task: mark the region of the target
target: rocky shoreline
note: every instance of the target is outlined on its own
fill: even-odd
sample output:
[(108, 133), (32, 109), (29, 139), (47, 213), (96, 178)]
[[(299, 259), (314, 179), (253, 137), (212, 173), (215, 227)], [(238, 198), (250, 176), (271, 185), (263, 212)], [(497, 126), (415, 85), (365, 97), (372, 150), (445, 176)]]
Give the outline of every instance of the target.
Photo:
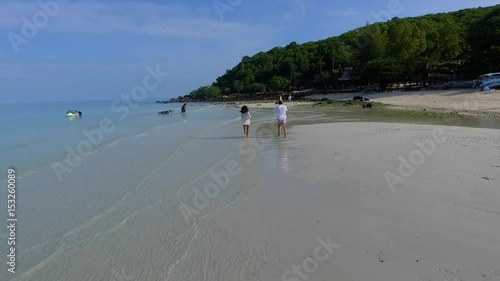
[[(195, 99), (188, 95), (181, 96), (162, 101), (159, 100), (155, 103), (169, 103), (192, 102), (232, 102), (247, 101), (264, 100), (269, 101), (274, 100), (278, 100), (281, 95), (285, 101), (288, 95), (292, 95), (294, 100), (304, 101), (307, 96), (318, 95), (334, 95), (353, 94), (357, 93), (363, 95), (382, 93), (379, 88), (362, 87), (364, 88), (322, 89), (309, 89), (297, 91), (266, 92), (224, 95), (212, 98)], [(449, 83), (429, 85), (423, 89), (418, 85), (407, 85), (389, 88), (384, 92), (403, 92), (430, 91), (434, 91), (456, 89), (471, 89), (474, 81), (466, 81), (459, 83)]]
[(354, 93), (359, 91), (356, 89), (333, 90), (329, 89), (322, 90), (314, 89), (307, 89), (309, 90), (295, 91), (271, 92), (248, 93), (242, 94), (221, 95), (217, 97), (211, 98), (195, 99), (187, 95), (183, 96), (179, 96), (176, 98), (172, 98), (167, 101), (161, 101), (159, 100), (155, 103), (168, 103), (191, 102), (228, 102), (251, 101), (277, 101), (281, 95), (283, 100), (287, 100), (288, 95), (292, 95), (293, 100), (305, 100), (304, 98), (310, 95), (317, 94), (342, 93)]
[[(263, 94), (249, 94), (247, 95), (238, 95), (222, 96), (214, 98), (194, 99), (188, 96), (183, 96), (185, 97), (180, 96), (177, 98), (173, 98), (167, 101), (161, 101), (159, 100), (155, 103), (172, 103), (195, 102), (228, 102), (251, 101), (259, 100), (266, 101), (270, 101), (279, 100), (280, 94), (265, 95)], [(305, 95), (299, 97), (295, 96), (294, 97), (295, 100), (299, 99), (301, 100)], [(288, 94), (282, 94), (284, 101)]]

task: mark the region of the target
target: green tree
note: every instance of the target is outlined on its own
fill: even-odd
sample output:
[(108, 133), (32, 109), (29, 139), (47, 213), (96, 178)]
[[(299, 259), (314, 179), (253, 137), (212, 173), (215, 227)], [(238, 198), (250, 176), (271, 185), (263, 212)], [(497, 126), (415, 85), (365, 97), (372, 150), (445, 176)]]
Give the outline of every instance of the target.
[(315, 86), (319, 86), (323, 88), (324, 89), (326, 89), (328, 84), (332, 77), (332, 76), (331, 72), (325, 71), (322, 72), (317, 74), (316, 74), (313, 82)]
[(284, 90), (288, 88), (290, 85), (290, 81), (284, 77), (280, 76), (274, 76), (271, 80), (271, 87), (276, 91)]
[(500, 5), (498, 5), (493, 9), (480, 20), (472, 26), (469, 37), (471, 42), (472, 59), (477, 62), (476, 69), (479, 73), (483, 72), (495, 72), (500, 71)]
[(233, 83), (234, 90), (235, 88), (238, 92), (239, 94), (244, 88), (244, 84), (239, 80), (235, 80)]
[(265, 91), (266, 87), (266, 85), (262, 83), (252, 83), (245, 88), (245, 92), (250, 93), (256, 93)]
[(211, 86), (205, 86), (201, 87), (196, 90), (193, 91), (188, 95), (194, 99), (208, 99), (217, 97), (221, 94), (221, 90), (217, 87)]
[(378, 83), (382, 91), (384, 91), (389, 83), (394, 82), (398, 82), (405, 81), (407, 77), (405, 77), (405, 65), (401, 61), (394, 58), (383, 58), (370, 61), (365, 67), (362, 72), (362, 76), (364, 80), (370, 83)]
[(426, 43), (425, 32), (418, 27), (413, 20), (398, 20), (389, 22), (389, 28), (388, 33), (390, 39), (388, 46), (388, 56), (401, 59), (402, 60), (419, 57), (426, 48)]
[[(380, 83), (382, 86), (392, 82), (415, 82), (426, 77), (433, 72), (458, 72), (465, 73), (469, 76), (476, 76), (482, 72), (498, 71), (500, 67), (500, 40), (499, 36), (500, 16), (500, 5), (492, 7), (460, 10), (456, 12), (438, 14), (412, 18), (395, 18), (383, 23), (368, 24), (340, 35), (315, 42), (300, 44), (292, 42), (284, 47), (277, 47), (265, 52), (260, 52), (252, 56), (244, 56), (238, 64), (217, 78), (212, 87), (223, 89), (222, 93), (260, 92), (265, 85), (276, 91), (314, 87), (328, 88), (338, 86), (344, 67), (349, 66), (351, 77), (349, 83), (355, 86), (367, 83)], [(200, 89), (193, 91), (193, 95), (211, 96), (215, 94)]]

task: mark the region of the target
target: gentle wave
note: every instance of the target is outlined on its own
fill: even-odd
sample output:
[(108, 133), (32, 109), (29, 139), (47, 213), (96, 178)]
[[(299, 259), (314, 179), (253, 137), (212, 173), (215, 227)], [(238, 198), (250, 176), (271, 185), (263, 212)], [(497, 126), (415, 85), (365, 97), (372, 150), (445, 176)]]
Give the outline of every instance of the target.
[(1, 148), (0, 149), (0, 153), (12, 150), (28, 147), (32, 145), (41, 143), (49, 141), (52, 138), (47, 138), (45, 139), (33, 140), (26, 142), (13, 145)]
[(145, 132), (143, 133), (141, 133), (134, 135), (123, 137), (116, 140), (103, 146), (103, 148), (105, 148), (113, 146), (123, 141), (140, 137), (146, 136), (148, 134)]

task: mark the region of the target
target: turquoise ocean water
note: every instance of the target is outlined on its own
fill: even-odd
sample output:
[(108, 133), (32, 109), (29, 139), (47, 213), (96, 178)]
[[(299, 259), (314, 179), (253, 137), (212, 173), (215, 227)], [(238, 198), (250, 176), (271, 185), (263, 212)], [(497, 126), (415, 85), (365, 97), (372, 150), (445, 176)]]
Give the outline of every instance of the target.
[[(173, 273), (191, 249), (191, 245), (199, 233), (210, 228), (198, 225), (208, 215), (233, 203), (244, 193), (256, 187), (267, 173), (259, 158), (264, 158), (264, 151), (255, 157), (252, 141), (266, 142), (255, 135), (258, 127), (274, 121), (272, 110), (252, 111), (251, 140), (243, 140), (239, 108), (222, 105), (195, 103), (189, 104), (185, 115), (180, 113), (181, 103), (157, 104), (152, 101), (145, 101), (133, 108), (121, 104), (113, 107), (113, 101), (90, 102), (14, 104), (0, 105), (0, 123), (2, 127), (2, 136), (0, 140), (0, 185), (6, 186), (7, 168), (14, 168), (17, 174), (16, 213), (16, 253), (17, 257), (16, 274), (8, 273), (5, 256), (0, 256), (0, 280), (121, 280), (115, 275), (124, 268), (134, 269), (136, 280), (157, 280)], [(196, 193), (214, 180), (212, 174), (226, 171), (231, 163), (239, 163), (240, 173), (230, 179), (230, 187), (216, 196), (191, 217), (187, 217), (181, 205), (196, 206)], [(7, 227), (0, 227), (0, 251), (7, 253)], [(63, 116), (69, 109), (79, 109), (84, 117), (71, 119)], [(7, 203), (7, 190), (0, 193), (0, 207)], [(174, 110), (170, 115), (158, 115), (162, 110)], [(7, 222), (6, 212), (2, 212), (1, 221)], [(100, 126), (104, 119), (106, 124), (105, 129)]]
[[(124, 103), (118, 103), (111, 101), (91, 101), (89, 102), (63, 102), (41, 103), (7, 104), (0, 105), (0, 123), (2, 127), (2, 137), (0, 141), (0, 157), (1, 161), (0, 169), (5, 171), (7, 167), (14, 167), (19, 169), (19, 173), (31, 172), (49, 163), (63, 159), (68, 153), (65, 147), (71, 147), (75, 150), (78, 143), (89, 139), (82, 133), (99, 129), (99, 125), (102, 120), (109, 120), (114, 128), (113, 132), (103, 133), (103, 138), (99, 145), (93, 145), (93, 150), (97, 150), (107, 144), (126, 138), (146, 133), (150, 130), (180, 121), (182, 117), (178, 114), (173, 114), (172, 118), (167, 118), (153, 114), (158, 111), (171, 109), (178, 113), (182, 104), (156, 104), (151, 101), (145, 101), (139, 104), (134, 108)], [(77, 109), (83, 112), (82, 118), (68, 118), (64, 116), (65, 111)]]

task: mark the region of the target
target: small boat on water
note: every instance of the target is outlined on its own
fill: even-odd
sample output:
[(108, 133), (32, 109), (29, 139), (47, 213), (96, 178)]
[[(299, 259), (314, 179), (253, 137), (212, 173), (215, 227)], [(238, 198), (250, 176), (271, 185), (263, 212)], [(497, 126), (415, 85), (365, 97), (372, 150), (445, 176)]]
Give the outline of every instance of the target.
[(68, 110), (65, 114), (66, 117), (81, 117), (82, 115), (82, 113), (80, 111), (76, 110), (72, 111), (74, 110)]
[(488, 91), (489, 89), (494, 88), (500, 87), (500, 72), (495, 72), (497, 73), (490, 73), (484, 74), (479, 76), (478, 81), (479, 82), (475, 85), (479, 84), (479, 88), (484, 91)]

